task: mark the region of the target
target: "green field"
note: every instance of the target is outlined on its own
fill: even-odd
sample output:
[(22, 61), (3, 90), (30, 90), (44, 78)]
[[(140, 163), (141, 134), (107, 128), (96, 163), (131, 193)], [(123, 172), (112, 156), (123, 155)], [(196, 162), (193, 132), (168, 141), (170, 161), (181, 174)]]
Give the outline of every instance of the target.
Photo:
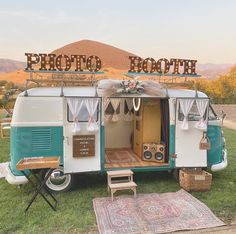
[[(24, 211), (27, 202), (32, 195), (32, 186), (28, 184), (20, 188), (9, 184), (3, 179), (0, 180), (0, 233), (74, 233), (90, 231), (96, 231), (96, 222), (92, 204), (92, 199), (96, 197), (101, 197), (108, 196), (106, 188), (106, 177), (98, 175), (79, 175), (77, 183), (74, 191), (56, 195), (59, 204), (57, 212), (52, 211), (50, 207), (39, 197), (25, 216)], [(213, 182), (211, 191), (202, 193), (191, 193), (196, 197), (209, 206), (216, 215), (227, 223), (230, 223), (236, 214), (236, 198), (235, 200), (236, 189), (236, 131), (228, 129), (224, 129), (227, 145), (229, 161), (229, 165), (226, 170), (219, 172), (213, 174)], [(175, 182), (171, 175), (167, 173), (135, 173), (135, 180), (138, 185), (138, 193), (149, 193), (154, 192), (158, 193), (176, 191), (180, 189), (179, 185)], [(9, 140), (0, 140), (0, 161), (9, 161)]]

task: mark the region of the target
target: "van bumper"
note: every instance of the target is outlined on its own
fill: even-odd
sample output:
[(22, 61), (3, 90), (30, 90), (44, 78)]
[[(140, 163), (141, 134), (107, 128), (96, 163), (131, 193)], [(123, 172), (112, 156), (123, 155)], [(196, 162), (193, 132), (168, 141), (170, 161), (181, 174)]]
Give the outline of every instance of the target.
[(9, 164), (6, 169), (6, 176), (5, 178), (9, 184), (16, 185), (20, 185), (28, 183), (28, 179), (24, 176), (15, 176), (12, 172), (10, 168), (10, 164)]
[(224, 149), (223, 152), (223, 161), (221, 163), (215, 164), (211, 166), (211, 171), (218, 171), (222, 170), (226, 168), (228, 164), (227, 159), (227, 149)]

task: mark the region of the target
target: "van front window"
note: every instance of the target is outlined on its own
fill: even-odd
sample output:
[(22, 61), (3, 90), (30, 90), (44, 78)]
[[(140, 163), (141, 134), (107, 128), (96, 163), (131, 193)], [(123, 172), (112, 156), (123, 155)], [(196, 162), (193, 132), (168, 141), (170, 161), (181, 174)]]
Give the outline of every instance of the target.
[(211, 120), (217, 120), (218, 118), (211, 105), (209, 107), (209, 114), (208, 119)]

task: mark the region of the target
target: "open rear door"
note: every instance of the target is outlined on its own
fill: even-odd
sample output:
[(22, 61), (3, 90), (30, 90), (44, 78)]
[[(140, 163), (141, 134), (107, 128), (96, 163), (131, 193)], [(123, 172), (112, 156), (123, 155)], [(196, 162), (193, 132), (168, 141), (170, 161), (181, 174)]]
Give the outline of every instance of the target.
[[(100, 114), (101, 98), (85, 98), (74, 98), (72, 99), (83, 100), (83, 104), (82, 104), (77, 116), (80, 129), (78, 133), (74, 134), (73, 131), (75, 125), (71, 111), (65, 97), (64, 102), (64, 163), (64, 173), (76, 173), (81, 172), (100, 171), (101, 167), (100, 154)], [(87, 100), (94, 100), (96, 99), (98, 100), (98, 105), (96, 110), (94, 110), (94, 116), (90, 117), (85, 102)], [(88, 131), (89, 118), (93, 118), (98, 125), (98, 129), (94, 132)]]
[[(176, 167), (207, 167), (207, 150), (200, 150), (199, 147), (200, 142), (203, 136), (203, 130), (195, 128), (195, 124), (199, 121), (200, 117), (195, 101), (192, 99), (193, 103), (187, 118), (188, 122), (188, 129), (183, 129), (184, 114), (183, 113), (180, 104), (181, 99), (177, 99), (176, 118), (176, 132), (175, 151), (177, 155), (176, 162)], [(208, 114), (207, 107), (206, 112), (204, 116)]]

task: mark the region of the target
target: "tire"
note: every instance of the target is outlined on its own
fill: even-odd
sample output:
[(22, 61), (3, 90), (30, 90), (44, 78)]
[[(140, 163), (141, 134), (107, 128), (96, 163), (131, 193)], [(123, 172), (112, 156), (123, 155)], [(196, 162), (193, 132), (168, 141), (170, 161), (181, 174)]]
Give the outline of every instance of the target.
[(172, 170), (172, 175), (175, 180), (179, 183), (179, 173), (180, 169), (176, 169), (178, 168)]
[[(64, 174), (63, 169), (63, 167), (59, 167), (61, 168), (54, 169), (51, 175), (46, 182), (45, 185), (49, 191), (50, 190), (51, 192), (58, 193), (70, 191), (73, 187), (75, 179), (73, 174)], [(40, 175), (41, 179), (44, 179), (48, 172), (48, 170), (46, 169), (40, 171)]]

